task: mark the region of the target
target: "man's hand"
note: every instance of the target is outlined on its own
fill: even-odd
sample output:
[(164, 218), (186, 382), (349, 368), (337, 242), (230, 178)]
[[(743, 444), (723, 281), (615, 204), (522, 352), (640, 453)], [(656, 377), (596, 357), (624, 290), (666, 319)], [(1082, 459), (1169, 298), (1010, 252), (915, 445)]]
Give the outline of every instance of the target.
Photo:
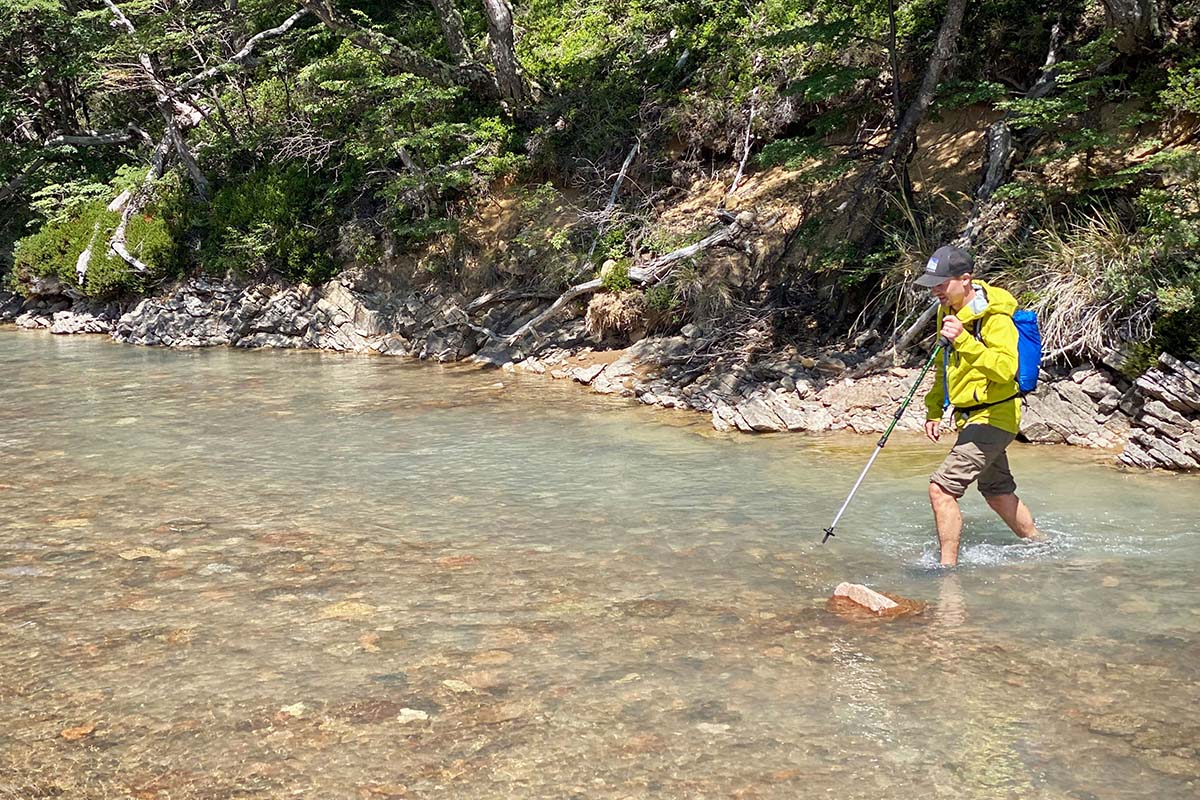
[(925, 434), (931, 441), (936, 442), (940, 439), (940, 428), (943, 420), (927, 420), (925, 424)]
[(948, 341), (953, 342), (963, 332), (964, 328), (963, 324), (958, 320), (956, 316), (947, 314), (943, 319), (941, 331), (941, 336), (945, 337)]

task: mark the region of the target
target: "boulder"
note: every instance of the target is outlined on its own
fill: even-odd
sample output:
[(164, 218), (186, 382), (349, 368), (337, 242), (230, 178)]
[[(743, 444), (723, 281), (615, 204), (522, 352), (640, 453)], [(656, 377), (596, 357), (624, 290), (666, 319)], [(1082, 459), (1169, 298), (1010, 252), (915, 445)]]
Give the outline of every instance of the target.
[(787, 426), (774, 411), (770, 402), (762, 395), (756, 395), (745, 399), (736, 405), (737, 411), (744, 424), (738, 427), (758, 432), (777, 432), (787, 430)]
[(842, 582), (834, 590), (833, 597), (843, 597), (875, 613), (880, 613), (898, 607), (898, 603), (862, 584), (854, 584), (847, 582)]
[(1200, 470), (1200, 364), (1185, 362), (1164, 353), (1160, 357), (1156, 366), (1137, 379), (1135, 387), (1142, 397), (1133, 417), (1133, 428), (1120, 459), (1123, 464), (1142, 468), (1162, 468), (1176, 470)]
[(572, 371), (571, 376), (574, 380), (585, 385), (591, 384), (598, 376), (605, 371), (607, 365), (603, 364), (596, 364), (577, 368)]
[(22, 296), (2, 290), (0, 290), (0, 323), (9, 322), (15, 320), (20, 313), (25, 300)]
[(1107, 425), (1107, 417), (1101, 413), (1097, 402), (1090, 397), (1080, 384), (1067, 380), (1045, 384), (1034, 394), (1027, 397), (1021, 420), (1021, 436), (1027, 441), (1037, 443), (1064, 443), (1099, 448), (1116, 447), (1121, 441), (1120, 427)]

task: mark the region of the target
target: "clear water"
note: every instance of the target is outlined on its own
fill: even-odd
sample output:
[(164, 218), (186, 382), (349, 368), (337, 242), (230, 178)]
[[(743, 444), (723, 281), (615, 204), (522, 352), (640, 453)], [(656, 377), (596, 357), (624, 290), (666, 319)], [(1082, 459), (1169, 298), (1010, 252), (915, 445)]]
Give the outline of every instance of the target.
[[(967, 500), (963, 566), (948, 573), (934, 569), (933, 532), (923, 491), (943, 448), (895, 435), (830, 544), (818, 540), (871, 449), (873, 438), (718, 435), (698, 416), (652, 411), (544, 379), (386, 359), (297, 352), (170, 351), (0, 331), (0, 798), (376, 798), (380, 797), (531, 798), (1188, 798), (1200, 795), (1200, 545), (1197, 478), (1119, 472), (1100, 457), (1070, 449), (1018, 447), (1012, 458), (1023, 496), (1054, 540), (1044, 546), (1019, 544), (974, 494)], [(925, 615), (886, 623), (845, 620), (825, 610), (825, 597), (844, 579), (930, 602)]]

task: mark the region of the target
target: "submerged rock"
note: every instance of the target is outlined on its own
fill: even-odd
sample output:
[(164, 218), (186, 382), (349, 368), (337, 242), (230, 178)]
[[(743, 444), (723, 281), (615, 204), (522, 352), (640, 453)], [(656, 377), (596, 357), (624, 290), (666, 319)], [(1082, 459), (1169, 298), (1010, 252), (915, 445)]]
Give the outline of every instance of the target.
[(60, 736), (67, 741), (78, 741), (90, 736), (96, 731), (96, 724), (86, 724), (83, 725), (65, 728), (60, 732)]
[(826, 609), (847, 619), (893, 619), (906, 616), (923, 614), (927, 607), (927, 603), (887, 593), (880, 593), (860, 584), (854, 584), (843, 582), (836, 587), (834, 593), (826, 603)]
[(890, 610), (899, 607), (896, 602), (864, 585), (844, 582), (835, 587), (833, 597), (844, 597), (876, 613)]
[(1136, 715), (1124, 713), (1112, 713), (1095, 716), (1088, 721), (1088, 728), (1091, 732), (1111, 736), (1132, 736), (1145, 727), (1148, 722), (1143, 718)]

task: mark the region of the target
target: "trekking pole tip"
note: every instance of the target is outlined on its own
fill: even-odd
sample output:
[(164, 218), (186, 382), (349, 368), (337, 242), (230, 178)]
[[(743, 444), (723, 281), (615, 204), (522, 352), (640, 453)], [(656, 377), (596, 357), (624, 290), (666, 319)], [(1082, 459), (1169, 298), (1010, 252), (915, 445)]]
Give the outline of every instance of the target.
[(823, 538), (821, 543), (823, 544), (827, 542), (827, 540), (835, 535), (832, 527), (824, 529), (823, 528), (825, 535)]

